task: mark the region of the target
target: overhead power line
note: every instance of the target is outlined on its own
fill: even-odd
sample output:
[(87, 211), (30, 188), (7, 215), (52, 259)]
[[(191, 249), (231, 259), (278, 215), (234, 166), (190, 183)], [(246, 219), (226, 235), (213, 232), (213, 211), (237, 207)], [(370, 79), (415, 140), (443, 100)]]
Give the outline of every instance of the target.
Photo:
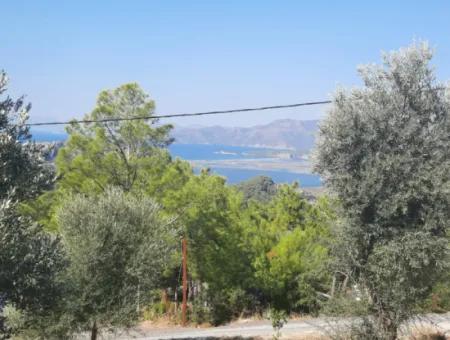
[(306, 102), (293, 104), (268, 106), (252, 108), (246, 108), (227, 110), (212, 111), (191, 113), (170, 114), (162, 115), (137, 116), (133, 117), (115, 118), (108, 118), (95, 120), (95, 119), (64, 121), (28, 123), (25, 125), (30, 126), (60, 125), (65, 125), (77, 123), (87, 124), (88, 123), (101, 123), (121, 121), (143, 120), (156, 119), (160, 119), (182, 117), (202, 116), (207, 115), (227, 114), (232, 113), (255, 111), (292, 108), (304, 106), (322, 105), (331, 103), (330, 99), (324, 101)]

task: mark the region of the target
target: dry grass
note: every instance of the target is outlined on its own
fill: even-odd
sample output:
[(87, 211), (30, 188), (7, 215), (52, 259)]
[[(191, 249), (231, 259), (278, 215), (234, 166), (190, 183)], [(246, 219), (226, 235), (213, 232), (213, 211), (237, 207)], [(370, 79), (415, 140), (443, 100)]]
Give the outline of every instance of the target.
[[(283, 336), (279, 339), (285, 340), (283, 339), (296, 340), (330, 340), (330, 338), (322, 335), (317, 334), (308, 334), (310, 335), (294, 336)], [(267, 339), (271, 339), (273, 338), (269, 338)]]
[(424, 326), (414, 330), (406, 339), (411, 340), (445, 340), (450, 339), (450, 336), (446, 335), (443, 331), (439, 330), (434, 327), (430, 326)]
[[(199, 340), (271, 340), (274, 338), (271, 336), (269, 337), (207, 337), (196, 339)], [(278, 339), (283, 340), (329, 340), (329, 338), (318, 335), (317, 336), (312, 334), (308, 335), (300, 336), (282, 336)], [(192, 340), (196, 340), (193, 338), (188, 338), (184, 339), (177, 339), (180, 340), (185, 340), (189, 339)]]

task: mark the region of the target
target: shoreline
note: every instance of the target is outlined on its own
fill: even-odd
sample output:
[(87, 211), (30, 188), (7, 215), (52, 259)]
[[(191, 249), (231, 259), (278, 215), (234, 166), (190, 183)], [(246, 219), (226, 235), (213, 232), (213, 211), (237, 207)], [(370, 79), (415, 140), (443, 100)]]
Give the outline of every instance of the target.
[(202, 168), (208, 167), (215, 168), (224, 168), (240, 170), (280, 171), (296, 174), (314, 175), (310, 164), (304, 161), (285, 161), (278, 159), (271, 158), (269, 159), (240, 159), (218, 160), (189, 160), (189, 162), (193, 167)]

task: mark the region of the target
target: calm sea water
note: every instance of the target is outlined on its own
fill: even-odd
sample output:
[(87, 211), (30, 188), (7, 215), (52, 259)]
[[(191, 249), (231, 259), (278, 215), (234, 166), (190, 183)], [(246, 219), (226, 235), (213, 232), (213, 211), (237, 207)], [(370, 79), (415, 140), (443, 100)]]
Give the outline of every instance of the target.
[[(185, 144), (174, 144), (168, 148), (173, 156), (188, 160), (212, 160), (247, 159), (258, 159), (267, 158), (267, 155), (276, 150), (272, 149), (266, 149), (246, 147), (219, 145)], [(210, 169), (217, 174), (226, 177), (228, 183), (233, 184), (247, 180), (253, 177), (262, 175), (270, 177), (277, 183), (291, 183), (295, 181), (299, 183), (302, 187), (318, 187), (322, 185), (319, 176), (311, 174), (299, 174), (286, 171), (258, 170), (229, 168), (213, 167)]]
[[(274, 149), (264, 148), (241, 147), (237, 146), (221, 145), (191, 144), (173, 144), (168, 148), (172, 156), (188, 160), (219, 160), (242, 159), (261, 159), (269, 157), (271, 153), (279, 151)], [(211, 170), (215, 173), (227, 178), (228, 183), (233, 184), (249, 179), (256, 176), (262, 175), (271, 177), (277, 183), (291, 183), (295, 181), (299, 182), (302, 187), (317, 187), (322, 185), (319, 176), (308, 174), (298, 174), (285, 171), (274, 171), (241, 169), (213, 167)], [(64, 133), (48, 133), (37, 131), (33, 131), (33, 139), (36, 141), (64, 141), (68, 136)]]
[(289, 183), (298, 182), (301, 187), (318, 187), (322, 185), (319, 176), (311, 174), (300, 174), (283, 171), (270, 171), (245, 169), (217, 168), (212, 168), (212, 171), (217, 174), (223, 176), (227, 178), (227, 182), (231, 184), (235, 184), (249, 179), (253, 177), (262, 175), (267, 176), (272, 178), (274, 182), (279, 183)]
[(62, 132), (60, 133), (45, 132), (37, 130), (31, 130), (32, 137), (32, 141), (33, 140), (37, 142), (54, 142), (65, 141), (67, 138), (67, 134)]

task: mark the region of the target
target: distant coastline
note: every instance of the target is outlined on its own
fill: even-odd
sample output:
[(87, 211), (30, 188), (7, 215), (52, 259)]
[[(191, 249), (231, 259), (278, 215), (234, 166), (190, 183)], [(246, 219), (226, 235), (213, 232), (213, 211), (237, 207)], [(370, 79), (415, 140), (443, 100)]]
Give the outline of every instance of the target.
[(286, 183), (299, 182), (302, 187), (321, 187), (322, 184), (319, 176), (312, 173), (310, 163), (305, 160), (296, 160), (274, 157), (280, 151), (274, 149), (223, 145), (197, 144), (174, 144), (169, 147), (172, 156), (181, 158), (189, 161), (194, 168), (198, 170), (202, 168), (210, 168), (212, 172), (225, 177), (228, 179), (228, 183), (233, 184), (246, 180), (259, 175), (269, 176), (277, 183)]
[[(187, 144), (175, 143), (168, 147), (170, 154), (175, 158), (178, 157), (190, 162), (194, 169), (209, 168), (215, 173), (223, 176), (227, 178), (228, 183), (234, 184), (258, 175), (263, 175), (271, 177), (276, 183), (289, 183), (296, 181), (300, 183), (302, 187), (319, 187), (322, 185), (319, 177), (312, 173), (311, 165), (308, 159), (309, 154), (305, 152), (297, 153), (290, 148), (274, 147), (267, 147), (262, 145), (244, 146), (200, 143)], [(62, 143), (68, 138), (67, 134), (37, 131), (32, 131), (32, 139), (37, 142), (46, 143)]]

